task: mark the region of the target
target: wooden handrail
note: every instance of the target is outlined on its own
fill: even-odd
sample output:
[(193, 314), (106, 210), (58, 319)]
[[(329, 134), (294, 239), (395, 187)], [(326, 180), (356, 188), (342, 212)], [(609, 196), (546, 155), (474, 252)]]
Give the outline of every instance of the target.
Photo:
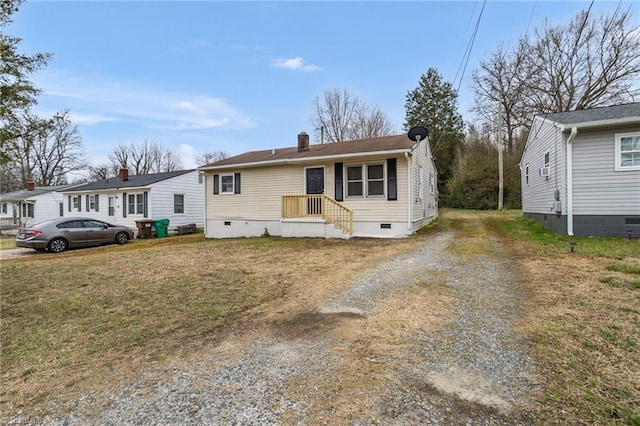
[(332, 224), (342, 231), (350, 235), (353, 235), (353, 213), (350, 209), (331, 198), (323, 194), (311, 195), (282, 195), (282, 218), (321, 218)]

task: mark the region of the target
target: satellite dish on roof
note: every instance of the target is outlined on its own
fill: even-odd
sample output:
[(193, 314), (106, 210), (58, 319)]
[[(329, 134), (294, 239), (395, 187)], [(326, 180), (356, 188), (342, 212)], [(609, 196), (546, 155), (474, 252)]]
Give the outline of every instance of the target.
[(420, 126), (415, 126), (410, 129), (408, 133), (408, 138), (416, 142), (420, 142), (422, 140), (426, 139), (428, 135), (428, 131), (427, 128)]

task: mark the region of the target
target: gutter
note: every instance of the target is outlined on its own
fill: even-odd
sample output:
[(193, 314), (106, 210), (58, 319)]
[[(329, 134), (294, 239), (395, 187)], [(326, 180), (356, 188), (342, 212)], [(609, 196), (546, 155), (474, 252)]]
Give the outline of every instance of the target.
[(573, 236), (573, 194), (572, 163), (572, 143), (574, 139), (578, 132), (577, 127), (573, 127), (569, 136), (566, 141), (567, 151), (566, 149), (567, 161), (567, 233), (569, 236)]
[(238, 163), (216, 166), (204, 166), (196, 169), (203, 172), (209, 171), (255, 167), (275, 165), (284, 165), (294, 163), (300, 163), (313, 162), (336, 159), (352, 158), (374, 156), (380, 155), (381, 156), (397, 154), (406, 154), (410, 152), (410, 149), (395, 149), (397, 150), (374, 151), (344, 154), (339, 154), (324, 156), (305, 157), (273, 160), (262, 161), (247, 163)]

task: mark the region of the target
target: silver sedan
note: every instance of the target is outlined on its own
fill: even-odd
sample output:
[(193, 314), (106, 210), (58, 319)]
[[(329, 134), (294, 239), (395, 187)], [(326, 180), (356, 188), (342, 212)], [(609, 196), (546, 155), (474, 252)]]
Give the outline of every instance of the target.
[(111, 243), (124, 244), (134, 237), (134, 232), (129, 228), (89, 218), (60, 218), (39, 223), (31, 227), (20, 229), (16, 237), (16, 246), (30, 248), (41, 251), (47, 250), (54, 253), (59, 253), (69, 248), (83, 247)]

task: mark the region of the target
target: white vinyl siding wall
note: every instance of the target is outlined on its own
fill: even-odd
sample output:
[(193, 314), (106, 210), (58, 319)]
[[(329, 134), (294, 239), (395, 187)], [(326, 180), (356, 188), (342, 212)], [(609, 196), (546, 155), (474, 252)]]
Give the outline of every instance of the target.
[[(199, 171), (194, 171), (150, 185), (150, 190), (148, 195), (149, 205), (148, 218), (157, 219), (165, 218), (170, 220), (169, 229), (174, 229), (179, 226), (195, 223), (197, 227), (202, 228), (204, 225), (204, 184), (199, 182)], [(174, 194), (184, 194), (184, 214), (174, 214)]]
[[(428, 219), (437, 217), (437, 206), (436, 202), (437, 192), (436, 184), (437, 180), (437, 173), (431, 159), (429, 143), (428, 139), (420, 142), (419, 146), (414, 151), (412, 157), (412, 183), (411, 187), (412, 221), (416, 230), (428, 222)], [(433, 194), (430, 189), (430, 175), (432, 176), (434, 188)], [(419, 195), (418, 191), (422, 192)]]
[[(193, 171), (175, 177), (157, 182), (143, 188), (125, 188), (90, 191), (81, 193), (75, 192), (66, 193), (64, 198), (65, 216), (88, 217), (115, 224), (126, 226), (133, 229), (137, 229), (136, 220), (154, 220), (166, 218), (170, 220), (169, 229), (174, 229), (178, 226), (194, 223), (201, 229), (204, 225), (204, 183), (198, 183), (198, 171)], [(147, 194), (147, 218), (140, 214), (129, 214), (128, 203), (129, 195), (142, 195), (146, 190)], [(184, 194), (185, 214), (174, 214), (174, 194)], [(74, 209), (69, 213), (67, 195), (74, 197), (79, 195), (83, 198), (81, 212)], [(86, 212), (86, 195), (99, 195), (99, 210)], [(108, 203), (109, 197), (114, 197), (115, 207), (114, 216), (109, 216), (109, 207)], [(127, 193), (127, 216), (123, 218), (123, 193)]]
[[(573, 189), (574, 215), (640, 215), (640, 170), (615, 171), (615, 134), (623, 131), (609, 131), (591, 132), (584, 131), (577, 134), (573, 147)], [(634, 131), (634, 129), (624, 130), (625, 131)], [(640, 132), (636, 127), (635, 131)]]
[[(562, 207), (562, 214), (566, 214), (566, 149), (564, 141), (567, 137), (552, 123), (536, 118), (532, 127), (530, 139), (527, 144), (521, 163), (524, 167), (521, 174), (522, 196), (522, 210), (526, 213), (555, 214), (554, 205), (555, 198), (554, 194), (556, 190), (560, 190), (560, 199)], [(541, 176), (539, 171), (544, 165), (545, 152), (549, 152), (549, 162), (550, 174), (548, 178)], [(524, 165), (529, 165), (529, 177), (528, 186), (525, 180)]]
[[(283, 165), (243, 169), (228, 169), (232, 173), (241, 173), (241, 194), (213, 194), (213, 174), (221, 175), (228, 172), (207, 172), (207, 220), (254, 220), (265, 221), (281, 219), (281, 195), (305, 195), (305, 167), (324, 167), (325, 195), (335, 199), (335, 161), (323, 163), (312, 163), (296, 165)], [(397, 160), (398, 201), (388, 201), (386, 191), (387, 176), (386, 161), (387, 157), (378, 156), (358, 159), (358, 164), (385, 164), (385, 197), (353, 198), (345, 197), (341, 203), (354, 211), (354, 221), (372, 221), (376, 222), (407, 221), (406, 189), (407, 169), (404, 157)], [(343, 170), (345, 170), (349, 162), (343, 162)]]

